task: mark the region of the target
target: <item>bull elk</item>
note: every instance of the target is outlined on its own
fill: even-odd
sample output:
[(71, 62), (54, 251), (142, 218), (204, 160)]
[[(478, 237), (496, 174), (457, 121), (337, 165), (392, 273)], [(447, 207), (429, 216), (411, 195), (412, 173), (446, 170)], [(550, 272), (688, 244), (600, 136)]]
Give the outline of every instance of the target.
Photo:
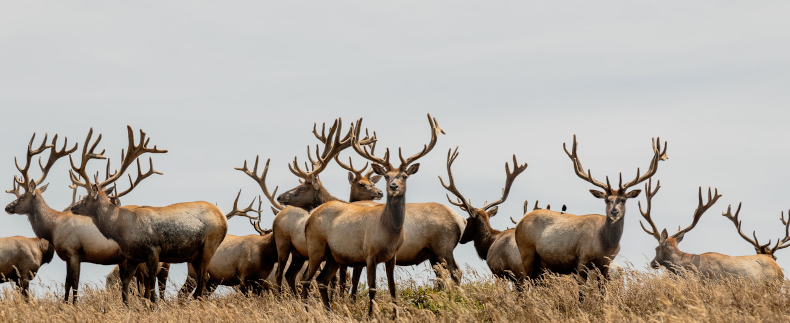
[(44, 239), (38, 238), (29, 238), (21, 236), (8, 237), (0, 238), (0, 283), (7, 282), (12, 282), (17, 284), (26, 300), (29, 299), (29, 282), (34, 279), (38, 271), (41, 266), (50, 262), (54, 255), (55, 250), (53, 244)]
[[(244, 210), (237, 207), (241, 191), (234, 202), (232, 211), (225, 216), (229, 219), (235, 216), (241, 216), (249, 218), (251, 224), (258, 234), (245, 236), (227, 235), (217, 250), (208, 268), (207, 292), (208, 296), (220, 285), (233, 287), (238, 286), (239, 290), (245, 294), (251, 293), (259, 294), (263, 291), (271, 288), (270, 284), (266, 281), (278, 259), (274, 237), (271, 230), (265, 230), (260, 228), (261, 206), (260, 196), (257, 210), (253, 208), (254, 200)], [(178, 295), (184, 295), (195, 288), (196, 273), (192, 266), (188, 266), (188, 280), (181, 289)], [(248, 212), (258, 213), (257, 217), (249, 216)]]
[[(326, 134), (324, 126), (320, 135), (314, 125), (313, 134), (324, 146), (320, 153), (316, 146), (316, 156), (317, 160), (313, 160), (308, 146), (308, 158), (311, 162), (313, 168), (309, 172), (300, 168), (295, 158), (293, 164), (289, 164), (290, 171), (300, 179), (300, 185), (274, 198), (277, 192), (277, 186), (271, 194), (265, 183), (270, 160), (267, 160), (261, 176), (257, 173), (259, 157), (257, 156), (252, 170), (248, 169), (246, 159), (243, 166), (235, 169), (243, 172), (258, 183), (264, 194), (272, 204), (272, 209), (276, 215), (272, 225), (279, 256), (275, 277), (276, 285), (281, 286), (283, 274), (293, 293), (296, 293), (296, 277), (306, 261), (308, 253), (305, 235), (305, 223), (311, 210), (329, 201), (340, 201), (325, 189), (318, 176), (339, 153), (351, 145), (351, 131), (341, 139), (342, 119), (337, 119)], [(356, 186), (352, 189), (349, 202), (353, 202), (371, 199), (379, 199), (384, 195), (373, 185), (366, 185), (362, 187)], [(375, 142), (376, 136), (360, 139), (360, 145), (369, 145)], [(291, 259), (290, 265), (285, 273), (289, 255)], [(341, 281), (345, 283), (345, 278), (341, 276)]]
[[(741, 207), (740, 202), (734, 216), (731, 214), (731, 206), (728, 206), (727, 212), (721, 214), (733, 222), (740, 236), (754, 247), (757, 254), (770, 256), (774, 260), (776, 260), (775, 252), (785, 248), (790, 247), (790, 222), (784, 218), (784, 214), (782, 211), (780, 219), (785, 228), (785, 237), (777, 240), (777, 243), (771, 248), (771, 239), (765, 244), (760, 244), (755, 231), (753, 231), (753, 240), (743, 233), (741, 229), (742, 222), (738, 218)], [(789, 215), (790, 217), (790, 210)]]
[[(180, 203), (162, 207), (138, 206), (127, 208), (120, 207), (111, 203), (111, 198), (118, 198), (132, 191), (143, 180), (154, 174), (161, 174), (153, 169), (153, 161), (149, 158), (149, 171), (143, 174), (140, 168), (139, 157), (146, 153), (164, 153), (168, 151), (147, 147), (150, 138), (146, 139), (146, 133), (140, 130), (140, 143), (135, 144), (134, 133), (131, 127), (127, 125), (128, 139), (128, 149), (121, 152), (121, 167), (110, 175), (108, 160), (106, 180), (99, 182), (97, 176), (92, 184), (85, 167), (91, 159), (107, 159), (102, 153), (93, 152), (101, 139), (101, 134), (88, 150), (93, 129), (88, 134), (82, 153), (80, 166), (75, 165), (71, 160), (71, 178), (75, 185), (87, 188), (88, 194), (72, 208), (72, 213), (90, 216), (103, 235), (117, 242), (126, 261), (121, 267), (122, 295), (124, 303), (128, 303), (128, 286), (138, 264), (144, 263), (150, 268), (156, 268), (160, 261), (170, 263), (188, 262), (198, 270), (196, 298), (202, 297), (205, 287), (205, 274), (212, 257), (227, 232), (227, 220), (221, 210), (213, 204), (206, 202), (194, 202)], [(136, 160), (138, 175), (134, 182), (129, 174), (130, 187), (124, 191), (112, 193), (111, 184), (118, 180)], [(155, 275), (149, 275), (145, 282), (146, 291), (144, 297), (156, 303), (157, 295), (152, 291), (155, 281)]]
[[(709, 187), (708, 194), (708, 203), (703, 203), (702, 187), (699, 188), (699, 199), (698, 206), (694, 212), (692, 224), (669, 237), (666, 228), (659, 234), (651, 216), (651, 200), (660, 187), (660, 182), (654, 191), (650, 192), (651, 184), (649, 181), (646, 185), (647, 193), (647, 210), (642, 212), (640, 204), (640, 212), (651, 228), (650, 230), (642, 225), (643, 230), (654, 237), (660, 243), (656, 248), (656, 256), (651, 262), (651, 267), (657, 269), (663, 266), (673, 273), (677, 273), (682, 269), (698, 272), (705, 278), (714, 278), (732, 275), (751, 279), (756, 282), (768, 282), (774, 280), (781, 280), (783, 276), (782, 270), (771, 256), (764, 254), (741, 256), (730, 256), (714, 252), (710, 252), (697, 255), (682, 252), (678, 247), (678, 243), (682, 241), (685, 234), (695, 227), (704, 213), (722, 196), (716, 191), (712, 195)], [(730, 212), (730, 207), (723, 215), (736, 223), (740, 234), (740, 222), (738, 218), (739, 209), (734, 217)]]
[(434, 149), (439, 133), (444, 133), (436, 121), (428, 115), (431, 131), (431, 141), (420, 152), (404, 159), (399, 149), (400, 167), (394, 167), (389, 161), (389, 148), (382, 159), (360, 145), (360, 134), (362, 119), (357, 121), (351, 141), (353, 149), (365, 158), (373, 162), (372, 167), (376, 174), (384, 176), (387, 183), (387, 200), (385, 205), (369, 207), (337, 201), (333, 201), (322, 204), (311, 213), (305, 227), (309, 256), (308, 281), (313, 279), (321, 264), (325, 259), (325, 265), (317, 279), (324, 306), (329, 307), (327, 284), (341, 265), (352, 266), (367, 266), (370, 302), (368, 314), (371, 315), (376, 292), (376, 265), (384, 261), (391, 295), (395, 297), (396, 293), (393, 275), (397, 252), (404, 242), (404, 224), (406, 212), (406, 201), (405, 197), (407, 178), (418, 171), (420, 163), (413, 163)]
[(635, 189), (627, 193), (627, 189), (648, 179), (656, 173), (659, 162), (667, 159), (665, 144), (662, 152), (660, 139), (653, 140), (653, 157), (648, 171), (643, 175), (637, 169), (637, 177), (623, 185), (621, 172), (619, 186), (616, 190), (611, 186), (608, 177), (605, 184), (593, 178), (589, 169), (586, 174), (576, 153), (577, 144), (575, 134), (572, 152), (568, 152), (563, 143), (564, 150), (573, 162), (575, 172), (579, 177), (592, 184), (605, 190), (604, 191), (590, 190), (594, 197), (604, 199), (606, 206), (606, 216), (594, 214), (580, 216), (548, 210), (535, 210), (527, 214), (520, 220), (515, 229), (515, 234), (525, 273), (534, 279), (540, 275), (541, 269), (562, 274), (578, 273), (582, 278), (587, 276), (586, 270), (595, 267), (603, 271), (604, 278), (608, 278), (609, 273), (606, 269), (618, 253), (624, 226), (625, 204), (627, 200), (638, 196), (642, 190)]
[[(85, 262), (103, 265), (113, 265), (121, 263), (125, 260), (116, 242), (105, 237), (99, 230), (91, 218), (74, 214), (66, 210), (60, 212), (49, 207), (45, 201), (42, 194), (46, 191), (48, 185), (39, 186), (46, 178), (51, 168), (57, 160), (77, 150), (77, 145), (67, 150), (67, 138), (62, 149), (57, 150), (57, 134), (53, 138), (51, 144), (47, 144), (47, 134), (39, 147), (33, 150), (35, 137), (35, 133), (29, 142), (26, 157), (26, 163), (24, 167), (16, 166), (20, 173), (19, 177), (15, 176), (13, 189), (5, 192), (15, 195), (17, 199), (6, 206), (5, 211), (9, 214), (22, 214), (27, 215), (36, 236), (49, 242), (54, 248), (57, 254), (66, 264), (65, 294), (64, 301), (68, 302), (70, 295), (73, 291), (72, 303), (77, 303), (81, 264)], [(47, 151), (51, 149), (47, 162), (43, 166), (39, 158), (39, 165), (42, 173), (39, 179), (30, 178), (29, 174), (32, 158)], [(76, 200), (76, 188), (75, 186), (74, 196)], [(72, 206), (76, 203), (72, 200)]]
[(509, 229), (502, 231), (493, 229), (490, 224), (490, 218), (496, 215), (498, 211), (498, 206), (506, 201), (511, 187), (516, 177), (526, 170), (528, 164), (519, 165), (514, 154), (513, 159), (514, 170), (510, 171), (509, 165), (505, 163), (506, 179), (501, 198), (491, 203), (486, 203), (480, 208), (473, 207), (470, 200), (465, 199), (455, 184), (451, 168), (458, 155), (457, 146), (455, 151), (449, 150), (447, 160), (448, 184), (439, 176), (442, 185), (458, 199), (456, 203), (447, 195), (448, 201), (470, 215), (459, 243), (467, 243), (473, 240), (478, 256), (486, 262), (493, 274), (500, 278), (511, 280), (519, 288), (519, 282), (524, 276), (521, 259), (515, 237), (515, 229)]

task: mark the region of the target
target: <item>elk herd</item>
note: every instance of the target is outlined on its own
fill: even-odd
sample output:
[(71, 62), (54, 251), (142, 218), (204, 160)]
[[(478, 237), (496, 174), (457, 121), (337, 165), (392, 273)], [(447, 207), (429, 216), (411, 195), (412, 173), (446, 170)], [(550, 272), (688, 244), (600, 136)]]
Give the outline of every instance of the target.
[[(268, 159), (259, 175), (259, 156), (249, 168), (247, 161), (236, 169), (256, 181), (274, 213), (271, 229), (261, 229), (262, 200), (260, 196), (245, 208), (239, 207), (240, 190), (230, 212), (224, 213), (214, 204), (202, 201), (178, 203), (166, 206), (122, 205), (121, 200), (149, 176), (163, 174), (155, 170), (150, 155), (168, 153), (150, 144), (146, 133), (140, 130), (137, 140), (132, 127), (127, 126), (128, 146), (121, 150), (120, 166), (114, 171), (104, 149), (97, 153), (102, 134), (94, 140), (91, 128), (78, 154), (79, 143), (70, 148), (66, 138), (60, 147), (57, 135), (35, 146), (35, 133), (29, 143), (22, 167), (15, 159), (17, 169), (10, 192), (17, 198), (5, 207), (6, 213), (26, 215), (37, 238), (15, 236), (0, 239), (0, 278), (16, 284), (27, 298), (29, 284), (39, 269), (57, 254), (66, 264), (65, 301), (77, 302), (82, 262), (116, 266), (108, 278), (108, 288), (121, 288), (123, 302), (128, 304), (130, 291), (152, 302), (163, 296), (171, 263), (187, 263), (189, 277), (179, 291), (179, 297), (205, 297), (220, 285), (237, 287), (243, 293), (277, 292), (305, 296), (314, 279), (324, 305), (331, 308), (330, 297), (333, 290), (346, 291), (351, 270), (351, 297), (355, 297), (361, 272), (366, 269), (370, 311), (377, 292), (376, 266), (383, 262), (390, 295), (396, 296), (394, 268), (429, 262), (442, 283), (439, 288), (451, 288), (461, 282), (461, 271), (453, 255), (456, 245), (472, 241), (475, 249), (496, 277), (511, 281), (521, 293), (527, 280), (540, 280), (543, 273), (572, 274), (582, 279), (608, 279), (623, 236), (627, 200), (640, 197), (639, 184), (645, 184), (646, 209), (639, 201), (639, 210), (648, 227), (640, 221), (645, 232), (654, 237), (658, 244), (651, 266), (677, 272), (685, 269), (712, 279), (733, 274), (763, 283), (783, 279), (782, 269), (776, 264), (775, 251), (790, 246), (790, 221), (781, 216), (786, 235), (775, 243), (760, 244), (755, 233), (750, 237), (741, 231), (740, 204), (734, 214), (729, 206), (723, 216), (733, 222), (740, 236), (755, 247), (756, 255), (730, 256), (717, 253), (687, 254), (677, 246), (722, 195), (709, 189), (706, 203), (700, 186), (699, 202), (689, 226), (671, 235), (665, 229), (660, 232), (652, 218), (652, 200), (660, 188), (660, 182), (652, 183), (661, 162), (667, 160), (666, 144), (655, 138), (648, 170), (625, 183), (621, 172), (617, 186), (596, 179), (580, 164), (575, 134), (570, 152), (563, 146), (577, 176), (601, 190), (590, 190), (592, 195), (604, 201), (606, 214), (575, 215), (536, 207), (530, 211), (524, 202), (524, 213), (514, 228), (502, 231), (492, 228), (490, 218), (498, 214), (498, 206), (505, 202), (517, 177), (527, 170), (527, 163), (519, 164), (514, 154), (512, 167), (505, 163), (505, 185), (498, 200), (475, 207), (458, 189), (452, 167), (459, 154), (457, 147), (447, 152), (446, 177), (438, 176), (450, 204), (467, 213), (465, 218), (441, 203), (407, 203), (407, 180), (421, 169), (417, 161), (433, 150), (444, 131), (429, 113), (430, 140), (416, 154), (406, 157), (398, 147), (399, 166), (392, 165), (390, 148), (376, 152), (376, 133), (362, 135), (362, 118), (350, 125), (346, 133), (340, 118), (319, 133), (315, 124), (312, 132), (318, 141), (314, 151), (308, 144), (307, 161), (302, 168), (296, 156), (287, 167), (301, 184), (279, 195), (267, 187)], [(56, 161), (69, 156), (72, 203), (60, 212), (45, 203), (46, 179)], [(318, 175), (334, 162), (349, 173), (350, 195), (347, 202), (335, 197), (326, 190)], [(236, 216), (247, 217), (259, 235), (236, 236), (227, 234), (229, 218)], [(338, 154), (349, 148), (368, 163), (357, 169), (350, 156), (346, 165)], [(40, 176), (36, 178), (29, 174), (34, 157), (47, 153), (46, 163), (39, 157)], [(93, 160), (106, 160), (106, 165), (100, 166), (95, 173), (87, 166)], [(148, 171), (143, 172), (139, 160), (149, 153)], [(122, 191), (117, 181), (126, 174), (130, 181)], [(385, 192), (375, 186), (383, 177)], [(134, 178), (129, 169), (134, 165), (138, 171)]]

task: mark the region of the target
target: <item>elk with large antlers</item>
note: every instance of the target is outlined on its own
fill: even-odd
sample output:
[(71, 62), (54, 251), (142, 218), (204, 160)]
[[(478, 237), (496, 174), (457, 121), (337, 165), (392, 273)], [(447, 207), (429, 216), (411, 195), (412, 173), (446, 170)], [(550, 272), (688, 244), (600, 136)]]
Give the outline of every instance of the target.
[[(260, 225), (261, 209), (261, 201), (260, 196), (257, 210), (252, 207), (255, 202), (254, 198), (249, 206), (243, 209), (238, 208), (238, 200), (241, 192), (240, 190), (233, 205), (233, 210), (225, 216), (229, 219), (235, 216), (241, 216), (249, 218), (250, 223), (259, 235), (249, 235), (243, 236), (227, 235), (217, 250), (208, 268), (207, 295), (211, 294), (217, 286), (237, 286), (242, 293), (246, 294), (251, 292), (257, 294), (272, 287), (266, 280), (278, 259), (277, 250), (272, 231), (261, 229)], [(184, 295), (195, 288), (196, 273), (192, 266), (188, 266), (188, 280), (181, 289), (178, 295)], [(258, 213), (257, 217), (249, 216), (248, 212)]]
[(329, 307), (327, 284), (341, 265), (352, 266), (367, 266), (370, 302), (368, 307), (371, 315), (376, 292), (376, 264), (384, 262), (388, 279), (390, 293), (395, 297), (394, 268), (396, 261), (396, 253), (404, 242), (404, 224), (406, 212), (405, 194), (407, 178), (418, 171), (420, 163), (414, 163), (433, 149), (437, 141), (439, 133), (444, 133), (436, 121), (428, 115), (431, 131), (431, 141), (420, 152), (406, 159), (399, 153), (401, 163), (399, 167), (394, 167), (389, 161), (389, 148), (382, 159), (361, 146), (359, 141), (362, 119), (357, 121), (352, 142), (353, 149), (365, 158), (373, 162), (372, 166), (376, 174), (384, 176), (387, 183), (387, 200), (385, 205), (368, 207), (335, 201), (322, 204), (312, 212), (305, 226), (305, 233), (308, 244), (309, 258), (308, 281), (313, 279), (321, 263), (326, 262), (318, 278), (319, 289), (325, 306)]
[[(296, 293), (296, 277), (307, 259), (308, 253), (304, 227), (310, 211), (322, 204), (331, 201), (340, 201), (325, 189), (318, 176), (338, 153), (351, 145), (351, 131), (341, 139), (342, 119), (337, 119), (330, 128), (327, 136), (324, 127), (319, 135), (314, 125), (313, 133), (324, 145), (322, 152), (318, 152), (318, 145), (316, 154), (317, 160), (313, 160), (308, 146), (308, 157), (312, 164), (312, 170), (308, 172), (300, 168), (295, 158), (293, 164), (289, 164), (289, 168), (293, 174), (300, 178), (300, 185), (280, 195), (275, 199), (278, 187), (271, 193), (265, 183), (270, 160), (266, 161), (262, 174), (258, 175), (258, 167), (259, 157), (257, 156), (252, 170), (248, 169), (246, 159), (243, 166), (235, 169), (243, 172), (258, 183), (262, 191), (272, 204), (272, 209), (276, 216), (272, 225), (279, 257), (276, 273), (276, 285), (280, 287), (284, 275), (293, 293)], [(368, 185), (353, 190), (349, 202), (355, 202), (370, 199), (381, 199), (382, 193), (373, 185)], [(367, 136), (359, 141), (361, 145), (369, 145), (376, 142), (375, 133), (373, 137)], [(290, 255), (291, 263), (285, 271)], [(344, 276), (340, 281), (345, 282)]]
[(616, 190), (610, 185), (608, 177), (605, 184), (593, 178), (589, 170), (585, 173), (577, 154), (577, 142), (574, 134), (572, 152), (565, 151), (572, 161), (576, 175), (605, 191), (589, 190), (594, 197), (604, 199), (606, 206), (606, 216), (593, 214), (580, 216), (547, 210), (536, 210), (527, 214), (520, 220), (515, 229), (516, 239), (525, 271), (530, 278), (537, 278), (543, 270), (564, 274), (577, 273), (583, 277), (587, 276), (586, 269), (598, 268), (602, 270), (604, 278), (608, 277), (607, 267), (619, 252), (624, 225), (625, 204), (628, 199), (637, 197), (641, 191), (637, 189), (627, 193), (627, 189), (640, 183), (655, 175), (659, 162), (667, 159), (665, 142), (662, 152), (660, 139), (653, 140), (653, 156), (648, 170), (643, 176), (637, 169), (637, 177), (623, 185), (621, 172), (619, 185)]
[[(656, 248), (656, 256), (651, 262), (651, 267), (657, 269), (663, 266), (673, 273), (677, 273), (682, 269), (699, 272), (703, 277), (714, 278), (733, 275), (751, 279), (757, 282), (766, 282), (779, 280), (783, 278), (782, 270), (772, 257), (767, 254), (762, 254), (743, 256), (731, 256), (713, 252), (698, 254), (690, 254), (682, 252), (678, 247), (678, 243), (682, 241), (685, 234), (695, 227), (704, 213), (722, 196), (716, 191), (712, 195), (709, 187), (707, 203), (703, 203), (702, 187), (699, 188), (699, 199), (698, 206), (693, 215), (693, 220), (691, 225), (670, 236), (665, 228), (659, 235), (658, 230), (651, 217), (651, 200), (660, 187), (659, 182), (655, 190), (651, 192), (651, 183), (646, 183), (647, 195), (647, 206), (646, 211), (642, 211), (640, 204), (640, 212), (652, 229), (648, 229), (642, 224), (643, 230), (654, 237), (660, 243)], [(740, 229), (740, 222), (738, 218), (739, 208), (734, 217), (731, 213), (730, 206), (724, 216), (736, 223), (739, 233), (744, 236)]]
[(447, 195), (448, 201), (469, 214), (466, 225), (460, 243), (466, 243), (474, 240), (474, 245), (479, 257), (485, 260), (493, 274), (500, 278), (512, 280), (519, 289), (519, 281), (525, 277), (522, 263), (515, 237), (515, 229), (509, 229), (502, 231), (493, 229), (490, 224), (490, 218), (498, 213), (498, 205), (504, 203), (508, 196), (512, 185), (517, 176), (526, 170), (528, 164), (519, 165), (514, 154), (513, 159), (514, 168), (512, 173), (508, 164), (505, 165), (506, 179), (501, 198), (491, 203), (487, 203), (481, 208), (472, 207), (471, 200), (466, 199), (456, 187), (451, 167), (458, 155), (457, 146), (455, 151), (449, 150), (447, 160), (447, 170), (449, 179), (447, 184), (439, 177), (443, 186), (458, 199), (456, 203)]
[[(128, 286), (138, 264), (146, 263), (149, 268), (156, 268), (160, 261), (170, 263), (190, 262), (198, 271), (196, 298), (201, 297), (204, 291), (206, 271), (213, 255), (227, 233), (227, 221), (225, 216), (216, 205), (206, 202), (195, 202), (179, 203), (164, 207), (139, 206), (131, 208), (118, 207), (111, 202), (110, 198), (117, 198), (130, 192), (144, 179), (153, 174), (161, 174), (153, 169), (153, 163), (149, 158), (150, 168), (146, 174), (142, 173), (138, 158), (145, 153), (164, 153), (168, 151), (147, 147), (150, 140), (141, 129), (139, 143), (135, 145), (134, 132), (128, 125), (128, 149), (121, 152), (121, 167), (115, 172), (108, 175), (106, 180), (99, 182), (97, 176), (92, 184), (86, 169), (88, 162), (93, 159), (106, 159), (103, 153), (94, 153), (95, 148), (101, 139), (101, 134), (89, 149), (92, 131), (88, 135), (83, 148), (81, 165), (76, 166), (72, 160), (72, 180), (76, 185), (87, 188), (88, 194), (71, 209), (73, 213), (90, 216), (93, 220), (101, 233), (117, 242), (127, 261), (121, 266), (122, 294), (124, 302), (128, 303)], [(112, 188), (108, 186), (118, 180), (135, 161), (137, 161), (138, 177), (134, 182), (129, 174), (130, 187), (120, 193), (111, 194)], [(144, 297), (156, 303), (157, 295), (152, 291), (155, 281), (155, 275), (149, 275), (145, 283), (146, 289)]]
[[(16, 195), (17, 199), (6, 206), (5, 211), (9, 214), (26, 214), (37, 237), (48, 241), (54, 248), (57, 254), (66, 264), (65, 294), (64, 301), (68, 301), (73, 290), (73, 303), (77, 302), (81, 263), (85, 262), (103, 265), (113, 265), (121, 263), (125, 260), (116, 242), (105, 237), (99, 230), (94, 222), (88, 217), (77, 215), (67, 211), (60, 212), (48, 206), (42, 195), (47, 189), (47, 185), (39, 186), (46, 178), (50, 170), (57, 160), (77, 150), (77, 145), (67, 150), (67, 138), (62, 149), (57, 150), (57, 134), (52, 140), (51, 144), (47, 144), (47, 135), (39, 148), (33, 149), (35, 133), (29, 143), (24, 167), (17, 166), (20, 173), (19, 177), (15, 176), (13, 189), (6, 192)], [(39, 179), (31, 179), (28, 174), (33, 156), (43, 153), (51, 149), (46, 165), (42, 165), (40, 158), (39, 163), (42, 173)], [(76, 187), (74, 187), (74, 199), (76, 199)], [(72, 205), (77, 204), (72, 200)]]

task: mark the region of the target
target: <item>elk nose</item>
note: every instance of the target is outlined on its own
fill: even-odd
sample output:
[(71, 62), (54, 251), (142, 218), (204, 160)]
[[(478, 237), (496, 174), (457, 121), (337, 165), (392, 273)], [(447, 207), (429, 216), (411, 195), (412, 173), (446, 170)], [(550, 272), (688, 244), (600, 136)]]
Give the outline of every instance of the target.
[(613, 209), (611, 212), (612, 215), (615, 216), (619, 215), (619, 211), (617, 209)]
[(398, 185), (394, 183), (391, 183), (389, 186), (390, 189), (392, 190), (396, 190), (398, 187)]
[(10, 214), (12, 213), (12, 210), (13, 206), (14, 205), (10, 204), (5, 207), (5, 211)]
[(383, 192), (382, 191), (378, 191), (377, 194), (378, 197), (383, 197)]

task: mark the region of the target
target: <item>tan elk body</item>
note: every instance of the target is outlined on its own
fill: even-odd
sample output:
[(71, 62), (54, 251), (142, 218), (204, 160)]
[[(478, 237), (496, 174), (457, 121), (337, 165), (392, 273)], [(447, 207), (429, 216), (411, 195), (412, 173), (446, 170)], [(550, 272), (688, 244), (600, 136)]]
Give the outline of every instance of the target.
[(389, 151), (380, 159), (358, 144), (362, 120), (356, 121), (355, 134), (351, 139), (355, 151), (375, 164), (371, 165), (377, 174), (384, 176), (387, 184), (387, 201), (385, 205), (370, 207), (335, 201), (322, 204), (312, 212), (305, 226), (305, 234), (308, 241), (309, 261), (308, 280), (312, 280), (319, 269), (320, 264), (325, 260), (325, 265), (317, 279), (324, 305), (329, 307), (327, 285), (341, 265), (352, 266), (359, 266), (363, 265), (367, 267), (370, 300), (369, 313), (371, 313), (376, 293), (376, 264), (384, 262), (391, 296), (395, 297), (394, 268), (396, 261), (396, 253), (403, 244), (405, 237), (404, 226), (406, 210), (406, 201), (405, 196), (407, 178), (418, 171), (420, 165), (414, 162), (431, 151), (437, 142), (438, 134), (443, 132), (434, 119), (428, 115), (431, 131), (431, 142), (419, 153), (405, 159), (400, 154), (401, 165), (395, 168), (389, 161)]
[[(81, 166), (77, 167), (72, 162), (72, 170), (85, 181), (81, 182), (72, 174), (72, 181), (77, 185), (87, 188), (88, 194), (72, 208), (73, 213), (91, 216), (101, 233), (117, 242), (126, 260), (122, 268), (122, 294), (124, 302), (128, 302), (128, 286), (133, 274), (132, 268), (136, 268), (139, 263), (146, 263), (149, 269), (157, 267), (160, 261), (170, 263), (189, 262), (198, 270), (198, 277), (196, 297), (202, 297), (205, 286), (205, 276), (209, 262), (227, 232), (227, 221), (224, 214), (216, 205), (204, 201), (180, 203), (162, 207), (140, 206), (128, 209), (114, 205), (108, 196), (108, 186), (120, 178), (134, 161), (138, 161), (138, 177), (126, 191), (110, 196), (114, 198), (122, 196), (135, 188), (140, 181), (155, 173), (152, 163), (149, 172), (142, 174), (137, 157), (145, 153), (163, 153), (167, 151), (147, 147), (148, 141), (141, 130), (140, 143), (135, 146), (133, 130), (127, 126), (129, 143), (127, 150), (122, 155), (120, 169), (111, 175), (104, 181), (91, 183), (85, 168), (89, 159), (104, 159), (102, 153), (97, 154), (93, 151), (101, 139), (101, 134), (88, 151), (92, 129), (87, 138), (83, 149)], [(155, 280), (155, 275), (149, 275), (145, 283), (146, 289), (144, 297), (156, 302), (157, 296), (152, 291)]]
[(476, 251), (479, 257), (485, 260), (490, 269), (495, 276), (513, 281), (517, 287), (520, 280), (524, 278), (524, 272), (521, 258), (515, 238), (515, 229), (509, 229), (502, 231), (493, 229), (490, 224), (490, 218), (498, 213), (498, 205), (504, 203), (508, 196), (511, 187), (516, 177), (526, 170), (527, 164), (519, 165), (514, 154), (513, 159), (514, 169), (512, 173), (506, 162), (506, 181), (501, 198), (480, 208), (473, 207), (470, 200), (465, 199), (456, 186), (451, 168), (452, 164), (458, 155), (457, 148), (454, 152), (448, 151), (447, 169), (449, 181), (448, 185), (439, 177), (443, 186), (457, 198), (457, 202), (453, 202), (448, 195), (448, 201), (470, 214), (466, 226), (460, 241), (462, 244), (473, 240)]
[(589, 170), (586, 174), (576, 153), (577, 142), (574, 134), (572, 153), (564, 150), (574, 164), (575, 173), (581, 178), (606, 191), (591, 190), (592, 195), (605, 200), (607, 215), (577, 215), (540, 209), (524, 215), (515, 228), (515, 234), (525, 273), (532, 278), (537, 278), (543, 270), (561, 274), (577, 273), (586, 277), (586, 269), (599, 268), (605, 277), (609, 276), (608, 266), (619, 252), (624, 225), (625, 203), (628, 199), (637, 197), (641, 191), (637, 190), (626, 192), (628, 188), (643, 182), (655, 174), (659, 162), (666, 159), (666, 144), (664, 151), (661, 151), (660, 140), (653, 142), (653, 155), (648, 172), (641, 176), (638, 171), (635, 179), (623, 185), (621, 174), (619, 189), (612, 189), (607, 176), (607, 184), (593, 179)]
[(45, 239), (37, 238), (30, 238), (19, 236), (8, 237), (0, 238), (0, 283), (5, 282), (12, 282), (17, 284), (25, 298), (29, 299), (29, 282), (34, 279), (38, 271), (41, 266), (50, 262), (54, 255), (54, 246)]

